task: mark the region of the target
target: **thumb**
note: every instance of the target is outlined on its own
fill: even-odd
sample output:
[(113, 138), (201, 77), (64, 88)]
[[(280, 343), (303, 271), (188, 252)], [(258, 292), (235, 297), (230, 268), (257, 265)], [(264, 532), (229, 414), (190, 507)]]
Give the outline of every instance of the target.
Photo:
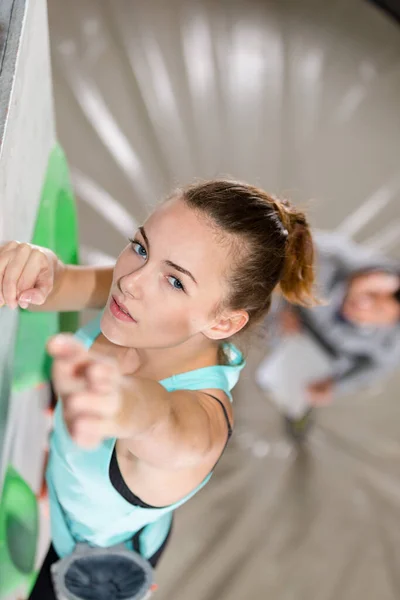
[(19, 298), (18, 302), (21, 302), (26, 305), (31, 304), (40, 305), (44, 303), (46, 298), (44, 293), (39, 290), (40, 289), (34, 288), (22, 292)]

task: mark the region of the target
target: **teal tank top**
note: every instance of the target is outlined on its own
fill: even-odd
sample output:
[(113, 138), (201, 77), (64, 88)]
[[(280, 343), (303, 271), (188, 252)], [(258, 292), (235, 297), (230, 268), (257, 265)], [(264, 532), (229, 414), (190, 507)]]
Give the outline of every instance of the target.
[[(146, 558), (153, 556), (165, 540), (170, 529), (173, 511), (192, 497), (209, 481), (211, 474), (194, 490), (178, 502), (163, 508), (147, 508), (131, 504), (115, 489), (110, 480), (109, 471), (110, 462), (116, 442), (116, 438), (104, 440), (96, 449), (88, 451), (77, 446), (68, 433), (63, 418), (61, 404), (59, 401), (55, 410), (54, 427), (50, 442), (50, 454), (47, 472), (47, 480), (49, 493), (52, 541), (57, 553), (61, 558), (71, 553), (77, 542), (85, 542), (95, 546), (105, 547), (124, 542), (131, 549), (133, 536), (140, 531), (140, 553)], [(230, 364), (212, 366), (172, 376), (159, 382), (168, 391), (179, 390), (222, 389), (232, 401), (231, 390), (237, 382), (245, 362), (242, 355), (234, 345), (226, 344), (224, 349)], [(100, 333), (100, 316), (74, 334), (88, 349)]]

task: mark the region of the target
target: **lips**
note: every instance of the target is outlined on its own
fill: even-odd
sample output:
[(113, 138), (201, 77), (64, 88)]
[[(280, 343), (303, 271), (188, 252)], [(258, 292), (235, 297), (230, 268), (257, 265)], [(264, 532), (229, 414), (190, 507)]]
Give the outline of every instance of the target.
[(112, 296), (113, 299), (120, 309), (133, 319), (132, 315), (130, 314), (128, 310), (123, 303), (118, 300), (115, 296)]
[(118, 321), (134, 323), (138, 323), (131, 315), (128, 311), (124, 304), (119, 301), (115, 296), (111, 296), (111, 300), (110, 304), (109, 309), (111, 313)]

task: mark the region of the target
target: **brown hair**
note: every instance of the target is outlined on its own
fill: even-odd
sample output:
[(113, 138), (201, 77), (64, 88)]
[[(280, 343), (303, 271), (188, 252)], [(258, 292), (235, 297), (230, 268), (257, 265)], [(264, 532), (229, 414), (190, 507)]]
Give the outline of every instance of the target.
[(303, 305), (311, 305), (314, 301), (312, 289), (314, 280), (314, 249), (310, 228), (304, 213), (286, 200), (279, 200), (261, 189), (242, 182), (225, 179), (216, 179), (191, 185), (177, 191), (188, 205), (206, 216), (211, 222), (224, 232), (232, 235), (234, 246), (232, 254), (237, 257), (229, 281), (231, 291), (226, 301), (230, 308), (248, 310), (251, 324), (258, 321), (267, 313), (270, 306), (272, 293), (278, 284), (284, 297), (290, 302)]

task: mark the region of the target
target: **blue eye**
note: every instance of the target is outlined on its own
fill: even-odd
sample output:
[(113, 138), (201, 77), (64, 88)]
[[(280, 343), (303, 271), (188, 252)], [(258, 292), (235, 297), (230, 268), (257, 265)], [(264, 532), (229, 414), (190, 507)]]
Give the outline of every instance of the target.
[(143, 245), (138, 242), (134, 240), (130, 240), (133, 251), (137, 254), (143, 258), (147, 258), (147, 252)]
[(181, 281), (175, 277), (173, 276), (171, 276), (167, 278), (170, 284), (174, 289), (185, 292), (185, 289)]

